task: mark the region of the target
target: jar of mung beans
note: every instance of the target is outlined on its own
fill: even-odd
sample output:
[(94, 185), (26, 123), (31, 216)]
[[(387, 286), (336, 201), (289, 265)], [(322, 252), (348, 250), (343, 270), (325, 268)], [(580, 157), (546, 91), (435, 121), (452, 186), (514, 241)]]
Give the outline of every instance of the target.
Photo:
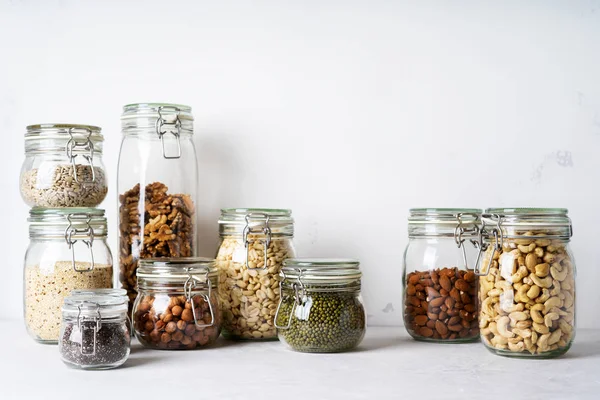
[(281, 273), (281, 299), (278, 306), (275, 319), (279, 339), (295, 351), (321, 353), (346, 351), (357, 347), (362, 340), (366, 330), (366, 313), (360, 293), (361, 285), (361, 274), (358, 261), (341, 259), (287, 259), (284, 263)]

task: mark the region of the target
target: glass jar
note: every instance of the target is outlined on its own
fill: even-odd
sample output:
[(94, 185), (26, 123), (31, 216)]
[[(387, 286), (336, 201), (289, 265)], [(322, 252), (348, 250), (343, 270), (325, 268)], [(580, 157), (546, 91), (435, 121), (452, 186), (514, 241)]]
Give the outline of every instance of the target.
[(477, 252), (474, 243), (478, 236), (480, 209), (446, 209), (438, 208), (424, 209), (410, 209), (408, 224), (409, 241), (404, 254), (403, 279), (404, 296), (403, 303), (404, 325), (410, 335), (417, 340), (445, 343), (471, 342), (479, 339), (477, 319), (477, 277), (473, 270)]
[(39, 342), (48, 343), (58, 343), (61, 318), (61, 309), (65, 297), (76, 289), (113, 288), (113, 271), (112, 256), (106, 240), (107, 228), (104, 210), (89, 208), (34, 208), (30, 210), (29, 227), (30, 243), (25, 256), (24, 273), (24, 316), (27, 329), (30, 335)]
[(220, 333), (222, 319), (217, 298), (218, 274), (212, 259), (194, 257), (177, 259), (142, 259), (137, 271), (138, 281), (138, 295), (133, 310), (133, 322), (135, 334), (142, 345), (149, 348), (179, 350), (202, 348), (215, 342)]
[(360, 294), (361, 284), (361, 274), (358, 261), (338, 259), (287, 259), (282, 269), (281, 297), (275, 318), (279, 339), (295, 351), (306, 352), (318, 352), (322, 353), (347, 351), (357, 347), (362, 340), (366, 331), (366, 313)]
[(130, 353), (130, 333), (127, 323), (127, 297), (107, 294), (101, 291), (89, 291), (84, 293), (73, 294), (65, 299), (62, 309), (62, 320), (59, 344), (59, 352), (64, 363), (71, 367), (83, 369), (106, 369), (115, 368), (123, 364), (127, 359)]
[(572, 233), (572, 226), (567, 209), (529, 208), (492, 208), (486, 210), (482, 218), (481, 237), (483, 256), (476, 273), (481, 275), (479, 281), (480, 316), (481, 340), (489, 350), (502, 356), (521, 357), (550, 358), (567, 353), (575, 336), (575, 263), (569, 244)]
[(131, 307), (136, 296), (136, 271), (139, 258), (169, 258), (188, 257), (196, 255), (197, 230), (195, 220), (196, 214), (198, 175), (196, 153), (193, 141), (193, 119), (190, 106), (152, 103), (125, 105), (121, 119), (123, 137), (119, 156), (118, 175), (119, 213), (119, 248), (120, 282), (128, 292)]
[(277, 333), (274, 324), (275, 310), (279, 301), (280, 270), (284, 260), (295, 255), (293, 243), (294, 225), (290, 210), (278, 209), (223, 209), (219, 220), (220, 236), (221, 240), (217, 253), (217, 266), (219, 270), (219, 299), (224, 318), (223, 327), (224, 336), (231, 339), (277, 339)]
[(87, 125), (65, 124), (40, 124), (28, 126), (25, 136), (25, 158), (20, 175), (20, 190), (23, 200), (31, 207), (94, 207), (100, 204), (106, 196), (108, 188), (104, 166), (102, 162), (102, 145), (104, 139), (100, 132), (101, 128)]

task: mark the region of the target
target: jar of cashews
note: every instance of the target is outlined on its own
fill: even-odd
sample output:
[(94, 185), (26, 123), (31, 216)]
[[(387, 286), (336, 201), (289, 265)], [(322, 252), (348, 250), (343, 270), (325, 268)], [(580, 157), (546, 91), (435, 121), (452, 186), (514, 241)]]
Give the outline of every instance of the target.
[(479, 285), (480, 312), (479, 317), (481, 339), (487, 348), (496, 354), (513, 357), (525, 357), (548, 358), (560, 356), (569, 350), (575, 335), (575, 264), (569, 244), (572, 233), (572, 225), (566, 209), (529, 208), (495, 208), (486, 210), (482, 217), (482, 226), (480, 238), (481, 248), (481, 260), (476, 271), (480, 276)]

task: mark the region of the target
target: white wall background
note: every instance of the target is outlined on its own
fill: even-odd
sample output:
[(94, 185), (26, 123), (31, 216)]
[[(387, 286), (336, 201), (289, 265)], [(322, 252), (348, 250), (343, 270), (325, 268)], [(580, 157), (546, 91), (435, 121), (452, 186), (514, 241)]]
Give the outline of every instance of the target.
[(105, 207), (108, 213), (113, 252), (116, 248), (116, 172), (120, 135), (120, 107), (126, 103), (152, 101), (185, 103), (193, 106), (202, 190), (200, 205), (202, 254), (211, 256), (216, 248), (218, 208), (233, 206), (293, 208), (297, 227), (296, 244), (301, 256), (342, 256), (360, 258), (364, 272), (364, 293), (372, 324), (401, 324), (401, 258), (406, 241), (407, 209), (416, 206), (557, 206), (570, 208), (575, 234), (572, 245), (578, 261), (579, 326), (600, 328), (597, 316), (600, 303), (600, 260), (597, 241), (600, 218), (598, 183), (600, 172), (600, 1), (507, 1), (503, 2), (387, 1), (139, 1), (5, 1), (0, 1), (0, 112), (3, 257), (0, 317), (21, 318), (22, 257), (28, 242), (26, 221), (28, 210), (18, 195), (18, 173), (23, 157), (24, 126), (42, 122), (76, 122), (103, 126), (106, 141), (104, 159), (112, 181)]

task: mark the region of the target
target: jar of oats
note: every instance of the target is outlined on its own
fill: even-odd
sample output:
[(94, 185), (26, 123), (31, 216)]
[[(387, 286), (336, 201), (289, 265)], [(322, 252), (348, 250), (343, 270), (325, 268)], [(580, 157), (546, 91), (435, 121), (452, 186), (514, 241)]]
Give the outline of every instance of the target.
[(63, 301), (75, 289), (113, 288), (113, 269), (111, 253), (106, 241), (107, 227), (104, 210), (89, 208), (34, 208), (30, 211), (29, 226), (30, 243), (25, 256), (24, 273), (24, 317), (28, 332), (36, 341), (44, 343), (58, 343)]
[(572, 233), (572, 225), (566, 209), (533, 208), (495, 208), (486, 210), (482, 217), (482, 226), (480, 238), (482, 260), (476, 271), (479, 276), (479, 323), (481, 338), (485, 346), (495, 354), (512, 357), (550, 358), (562, 355), (569, 350), (575, 335), (575, 263), (569, 244)]
[(25, 136), (25, 160), (22, 166), (20, 177), (20, 189), (23, 200), (31, 207), (95, 207), (101, 203), (106, 196), (108, 189), (104, 165), (102, 161), (102, 145), (104, 139), (100, 132), (101, 128), (95, 126), (70, 124), (41, 124), (28, 126)]
[(277, 333), (274, 323), (274, 319), (280, 296), (280, 270), (285, 259), (295, 257), (295, 252), (293, 244), (294, 225), (290, 210), (282, 209), (223, 209), (219, 220), (220, 240), (216, 261), (219, 272), (219, 297), (223, 318), (223, 335), (228, 338), (245, 340), (276, 339)]

